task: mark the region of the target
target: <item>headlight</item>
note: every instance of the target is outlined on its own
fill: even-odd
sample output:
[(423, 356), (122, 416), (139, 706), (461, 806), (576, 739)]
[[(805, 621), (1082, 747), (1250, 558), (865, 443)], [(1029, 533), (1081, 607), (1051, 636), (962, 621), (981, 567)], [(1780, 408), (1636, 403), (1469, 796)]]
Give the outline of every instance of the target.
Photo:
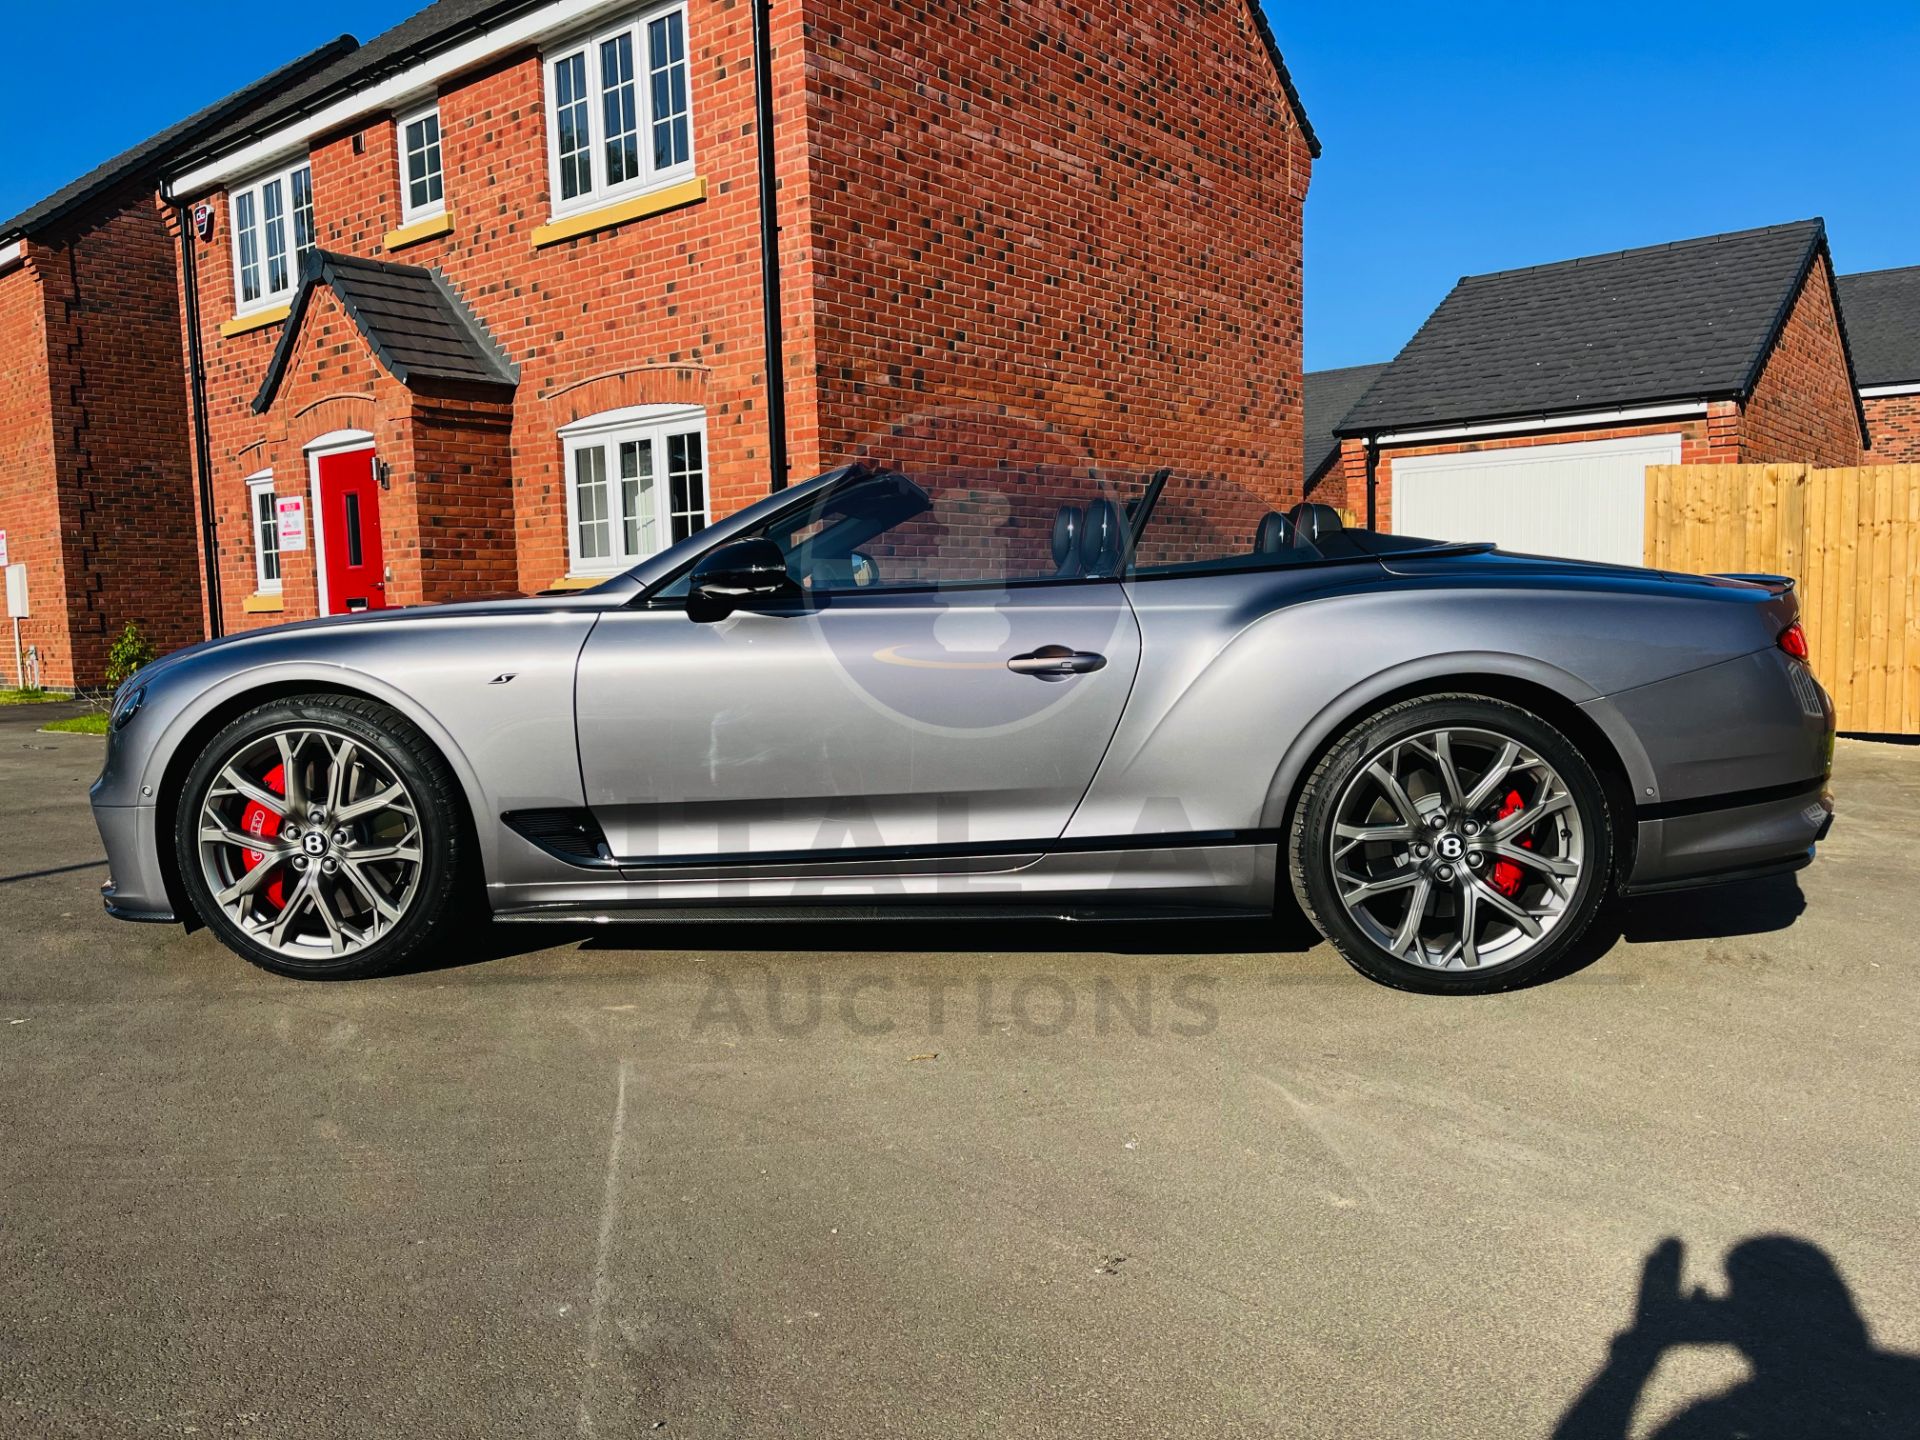
[(142, 686), (133, 690), (123, 699), (117, 703), (111, 718), (111, 728), (116, 731), (122, 729), (133, 717), (140, 708), (146, 696), (146, 687)]

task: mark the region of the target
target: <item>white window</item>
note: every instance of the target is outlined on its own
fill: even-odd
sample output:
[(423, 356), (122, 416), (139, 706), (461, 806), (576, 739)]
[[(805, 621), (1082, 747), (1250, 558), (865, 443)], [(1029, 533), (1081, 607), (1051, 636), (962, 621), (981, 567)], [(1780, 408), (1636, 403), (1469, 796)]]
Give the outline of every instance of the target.
[(701, 409), (656, 405), (611, 412), (577, 421), (562, 430), (567, 477), (570, 572), (576, 574), (615, 574), (705, 528), (709, 521), (705, 418)]
[(236, 277), (236, 313), (241, 314), (288, 302), (298, 282), (301, 259), (316, 246), (311, 169), (304, 160), (292, 168), (272, 174), (231, 192), (231, 217)]
[(403, 219), (411, 221), (441, 214), (445, 209), (440, 120), (436, 104), (419, 111), (401, 116), (396, 125), (401, 162)]
[(282, 588), (277, 518), (273, 475), (270, 469), (249, 477), (246, 482), (250, 517), (254, 537), (257, 590), (261, 593), (279, 593)]
[(649, 12), (547, 55), (547, 121), (554, 214), (561, 215), (582, 211), (625, 195), (687, 178), (693, 171), (686, 12), (684, 3)]

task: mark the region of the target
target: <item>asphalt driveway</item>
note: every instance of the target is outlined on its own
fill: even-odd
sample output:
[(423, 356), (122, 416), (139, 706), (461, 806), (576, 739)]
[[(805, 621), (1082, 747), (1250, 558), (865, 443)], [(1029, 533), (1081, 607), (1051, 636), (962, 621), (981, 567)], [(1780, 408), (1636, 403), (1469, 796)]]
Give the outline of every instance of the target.
[(84, 806), (101, 741), (34, 733), (31, 714), (0, 711), (0, 1434), (124, 1435), (1549, 1435), (1597, 1377), (1568, 1434), (1634, 1433), (1734, 1383), (1787, 1434), (1836, 1409), (1920, 1405), (1912, 1369), (1871, 1350), (1920, 1351), (1920, 1114), (1920, 749), (1842, 742), (1833, 838), (1800, 877), (1634, 906), (1573, 975), (1511, 996), (1450, 1002), (1378, 989), (1290, 928), (722, 927), (564, 934), (504, 929), (435, 969), (354, 985), (297, 985), (250, 969), (201, 933), (111, 923), (97, 904), (104, 864)]

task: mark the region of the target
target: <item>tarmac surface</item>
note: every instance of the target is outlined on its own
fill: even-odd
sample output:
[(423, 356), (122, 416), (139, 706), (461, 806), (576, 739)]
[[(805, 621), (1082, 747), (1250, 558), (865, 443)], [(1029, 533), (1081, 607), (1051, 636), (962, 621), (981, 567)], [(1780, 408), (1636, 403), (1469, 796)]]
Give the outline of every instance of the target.
[(296, 984), (252, 969), (201, 932), (111, 922), (96, 896), (106, 868), (84, 801), (102, 741), (36, 733), (53, 708), (0, 708), (0, 1433), (24, 1436), (1487, 1435), (1635, 1435), (1744, 1382), (1706, 1421), (1799, 1435), (1846, 1416), (1866, 1434), (1913, 1434), (1917, 1367), (1883, 1352), (1920, 1350), (1920, 988), (1920, 748), (1841, 741), (1836, 829), (1801, 875), (1632, 905), (1613, 919), (1582, 969), (1516, 994), (1466, 1001), (1401, 995), (1366, 982), (1293, 921), (1257, 927), (744, 926), (568, 932), (504, 926), (436, 968), (360, 984)]

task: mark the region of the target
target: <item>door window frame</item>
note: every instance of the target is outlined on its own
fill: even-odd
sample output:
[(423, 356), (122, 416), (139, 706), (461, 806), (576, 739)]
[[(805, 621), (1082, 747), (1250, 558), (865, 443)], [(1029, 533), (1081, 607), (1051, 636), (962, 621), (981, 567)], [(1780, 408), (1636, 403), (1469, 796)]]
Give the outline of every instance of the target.
[(323, 434), (304, 445), (309, 471), (310, 510), (308, 528), (315, 555), (317, 613), (323, 617), (330, 615), (324, 516), (322, 506), (320, 463), (321, 459), (363, 451), (372, 455), (376, 447), (372, 433), (356, 430), (341, 430)]

